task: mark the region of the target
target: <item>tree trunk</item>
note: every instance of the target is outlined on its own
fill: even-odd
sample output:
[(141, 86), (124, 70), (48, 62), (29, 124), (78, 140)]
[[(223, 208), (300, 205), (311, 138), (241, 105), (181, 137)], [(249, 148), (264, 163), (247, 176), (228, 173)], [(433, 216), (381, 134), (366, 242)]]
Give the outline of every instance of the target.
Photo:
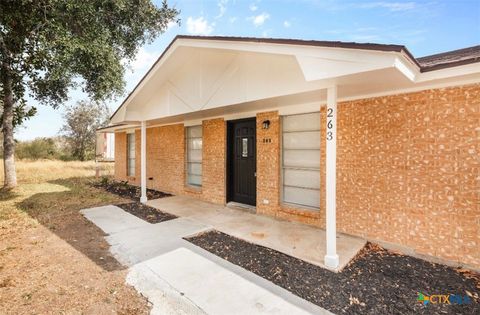
[(3, 118), (2, 122), (3, 144), (4, 153), (3, 151), (4, 167), (4, 189), (11, 189), (16, 187), (17, 183), (15, 165), (15, 145), (13, 131), (14, 100), (13, 98), (12, 81), (8, 65), (4, 62), (2, 65), (2, 82), (4, 95), (3, 106)]

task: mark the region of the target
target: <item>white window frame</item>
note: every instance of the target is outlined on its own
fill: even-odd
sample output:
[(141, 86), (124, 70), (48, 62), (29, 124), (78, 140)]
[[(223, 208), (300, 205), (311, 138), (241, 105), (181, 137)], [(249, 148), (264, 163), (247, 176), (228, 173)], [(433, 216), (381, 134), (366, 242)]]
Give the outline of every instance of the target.
[[(131, 177), (135, 176), (136, 168), (136, 143), (135, 134), (134, 132), (132, 133), (127, 133), (127, 176)], [(133, 151), (133, 156), (133, 158), (131, 155), (132, 151)], [(133, 149), (131, 147), (133, 144)]]
[[(186, 126), (185, 129), (185, 181), (186, 185), (197, 188), (201, 188), (203, 181), (203, 125), (193, 125), (191, 126)], [(196, 160), (196, 161), (192, 160), (191, 157), (189, 144), (191, 139), (201, 139), (201, 149), (191, 149), (194, 150), (201, 150), (200, 154), (201, 158), (200, 161)], [(190, 131), (194, 128), (199, 128), (202, 135), (194, 137), (190, 136)], [(200, 167), (200, 172), (196, 173), (190, 172), (191, 168), (189, 166), (194, 164)], [(200, 177), (200, 183), (193, 182), (189, 180), (191, 176), (195, 176)]]
[[(281, 144), (280, 148), (281, 152), (281, 199), (281, 203), (285, 205), (303, 209), (315, 211), (319, 211), (320, 209), (321, 199), (318, 205), (316, 206), (285, 200), (285, 187), (292, 187), (298, 189), (302, 189), (316, 191), (320, 200), (321, 186), (321, 170), (320, 166), (321, 152), (321, 117), (320, 112), (309, 112), (307, 113), (300, 113), (285, 115), (281, 116)], [(285, 134), (292, 133), (301, 133), (304, 132), (319, 132), (319, 152), (318, 167), (313, 167), (305, 166), (307, 167), (295, 166), (285, 166)], [(318, 172), (318, 176), (319, 184), (318, 188), (296, 186), (290, 185), (285, 185), (285, 174), (286, 170), (297, 170), (314, 171)], [(307, 115), (309, 114), (316, 114), (319, 116), (318, 121), (318, 128), (311, 129), (305, 128), (304, 130), (292, 131), (284, 131), (284, 122), (286, 117), (294, 116)], [(287, 149), (290, 150), (303, 150), (301, 149)], [(307, 149), (310, 150), (318, 150), (316, 149)]]

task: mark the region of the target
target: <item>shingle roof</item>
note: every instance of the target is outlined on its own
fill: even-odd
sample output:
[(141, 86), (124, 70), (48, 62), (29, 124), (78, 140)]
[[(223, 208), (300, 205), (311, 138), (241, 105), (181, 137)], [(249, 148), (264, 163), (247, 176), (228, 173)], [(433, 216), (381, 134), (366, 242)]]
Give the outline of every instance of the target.
[(425, 72), (477, 62), (480, 62), (480, 45), (418, 58), (415, 58), (404, 45), (387, 44), (365, 43), (334, 41), (304, 40), (297, 39), (275, 38), (241, 37), (223, 36), (206, 36), (178, 35), (172, 42), (172, 44), (178, 39), (213, 40), (263, 43), (297, 45), (340, 48), (384, 51), (401, 52), (405, 53), (410, 60), (418, 66), (421, 72)]
[(206, 36), (184, 35), (177, 35), (170, 45), (178, 39), (210, 40), (226, 41), (245, 42), (276, 44), (296, 45), (305, 46), (339, 48), (383, 51), (400, 52), (404, 52), (414, 63), (418, 64), (413, 56), (404, 45), (388, 44), (366, 43), (335, 41), (305, 40), (301, 39), (273, 38), (244, 37), (226, 36)]
[(460, 65), (477, 62), (480, 62), (480, 45), (470, 47), (447, 52), (416, 58), (421, 67), (422, 72), (430, 71), (448, 67), (458, 66)]

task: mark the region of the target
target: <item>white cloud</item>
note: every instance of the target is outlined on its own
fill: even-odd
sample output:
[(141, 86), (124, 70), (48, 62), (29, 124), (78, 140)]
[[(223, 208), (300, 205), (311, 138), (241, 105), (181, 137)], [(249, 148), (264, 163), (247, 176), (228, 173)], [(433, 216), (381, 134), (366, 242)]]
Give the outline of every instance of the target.
[(203, 16), (196, 18), (196, 19), (192, 17), (188, 17), (187, 22), (187, 32), (191, 34), (198, 35), (208, 35), (212, 33), (214, 29), (215, 24), (214, 23), (210, 23)]
[(168, 31), (173, 28), (179, 25), (175, 22), (171, 21), (169, 23), (168, 21), (167, 27), (165, 31)]
[(227, 5), (229, 0), (219, 0), (217, 3), (218, 8), (219, 6), (219, 13), (215, 18), (217, 19), (223, 17), (227, 9)]
[(236, 22), (238, 18), (236, 17), (231, 17), (230, 19), (229, 17), (229, 22), (233, 24), (234, 23)]
[(251, 11), (253, 12), (257, 10), (258, 8), (256, 4), (252, 3), (252, 5), (251, 3), (249, 7), (250, 11)]
[(364, 8), (384, 8), (389, 10), (390, 11), (394, 12), (411, 10), (416, 8), (417, 4), (414, 2), (390, 2), (380, 1), (378, 2), (370, 2), (364, 3), (359, 5), (359, 7)]
[(286, 19), (283, 23), (283, 25), (285, 28), (289, 28), (291, 25), (292, 24), (288, 21)]
[(151, 53), (147, 51), (142, 47), (141, 47), (137, 53), (134, 60), (129, 65), (132, 70), (132, 72), (143, 70), (150, 67), (155, 61), (158, 57), (158, 53), (154, 52)]
[(255, 27), (258, 27), (264, 24), (266, 20), (270, 18), (270, 16), (269, 14), (264, 12), (265, 13), (260, 14), (256, 16), (249, 17), (248, 19), (251, 20)]

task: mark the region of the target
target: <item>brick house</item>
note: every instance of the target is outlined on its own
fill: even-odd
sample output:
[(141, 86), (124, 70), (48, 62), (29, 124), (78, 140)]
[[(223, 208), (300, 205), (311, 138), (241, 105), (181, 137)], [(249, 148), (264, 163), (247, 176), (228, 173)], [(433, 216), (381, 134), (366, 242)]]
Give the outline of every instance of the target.
[(177, 36), (111, 118), (111, 124), (101, 131), (115, 132), (115, 178), (142, 186), (142, 202), (146, 202), (146, 187), (181, 195), (189, 195), (218, 204), (235, 202), (254, 206), (256, 213), (314, 225), (326, 229), (327, 237), (326, 265), (334, 268), (338, 263), (335, 236), (339, 232), (358, 236), (412, 253), (428, 256), (477, 269), (480, 263), (480, 46), (415, 59), (404, 46), (334, 42), (250, 38)]

